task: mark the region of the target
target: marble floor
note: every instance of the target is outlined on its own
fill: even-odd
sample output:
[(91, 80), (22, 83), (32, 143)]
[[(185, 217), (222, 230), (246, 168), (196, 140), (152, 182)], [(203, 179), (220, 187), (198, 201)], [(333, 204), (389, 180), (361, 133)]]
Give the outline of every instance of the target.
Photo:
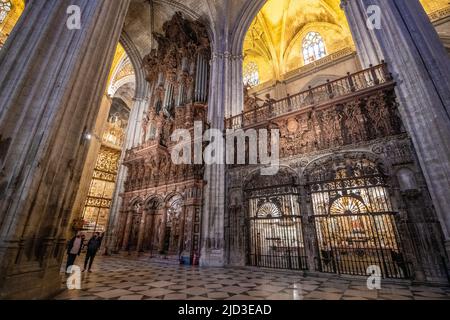
[[(450, 299), (450, 287), (439, 287), (413, 286), (407, 282), (399, 282), (395, 283), (382, 281), (380, 290), (368, 290), (365, 280), (354, 280), (338, 278), (334, 276), (325, 274), (318, 276), (309, 275), (305, 276), (302, 272), (246, 268), (203, 268), (164, 263), (160, 261), (155, 262), (147, 257), (133, 258), (116, 256), (112, 257), (97, 257), (94, 266), (92, 273), (82, 273), (81, 290), (68, 290), (66, 284), (66, 277), (63, 275), (62, 292), (54, 299), (61, 300), (97, 300), (102, 299), (125, 300), (203, 300), (207, 299), (230, 300), (369, 300), (379, 299), (396, 300)], [(79, 257), (75, 264), (81, 265), (84, 257)]]

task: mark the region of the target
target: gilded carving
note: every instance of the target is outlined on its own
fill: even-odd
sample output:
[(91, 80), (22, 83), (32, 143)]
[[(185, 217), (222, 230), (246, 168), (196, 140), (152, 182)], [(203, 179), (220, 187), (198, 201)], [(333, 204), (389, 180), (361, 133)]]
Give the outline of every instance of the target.
[[(158, 50), (153, 50), (144, 58), (143, 65), (148, 81), (154, 85), (148, 110), (143, 114), (140, 145), (127, 151), (123, 163), (128, 169), (123, 196), (123, 214), (131, 214), (130, 227), (122, 229), (123, 248), (140, 251), (145, 250), (154, 250), (166, 255), (185, 255), (194, 262), (199, 250), (198, 243), (200, 228), (200, 217), (193, 219), (192, 214), (201, 208), (204, 169), (202, 165), (176, 165), (172, 162), (171, 153), (174, 143), (170, 140), (174, 129), (193, 129), (195, 121), (202, 121), (204, 129), (206, 126), (207, 105), (192, 100), (192, 92), (194, 88), (197, 64), (202, 62), (204, 71), (205, 57), (207, 60), (210, 46), (206, 30), (201, 23), (186, 20), (181, 13), (177, 13), (163, 25), (163, 34), (154, 33), (154, 38), (158, 44)], [(142, 199), (158, 198), (163, 199), (157, 207), (148, 206), (136, 208), (128, 207), (138, 193)], [(139, 218), (144, 213), (148, 215), (146, 219)], [(189, 191), (191, 196), (188, 200), (185, 196)], [(192, 189), (198, 190), (193, 195)]]

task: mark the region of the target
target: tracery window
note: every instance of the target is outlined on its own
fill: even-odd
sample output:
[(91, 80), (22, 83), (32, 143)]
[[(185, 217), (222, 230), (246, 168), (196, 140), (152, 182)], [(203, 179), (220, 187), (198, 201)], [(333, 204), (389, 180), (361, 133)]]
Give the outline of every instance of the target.
[(302, 45), (304, 61), (305, 65), (313, 62), (326, 56), (327, 55), (324, 40), (318, 32), (309, 32), (306, 36), (303, 41), (303, 45)]
[(10, 0), (0, 0), (0, 23), (3, 23), (7, 16), (11, 10), (12, 5)]
[(243, 76), (244, 80), (244, 85), (247, 85), (252, 87), (260, 84), (259, 73), (259, 68), (257, 64), (252, 61), (247, 63), (244, 66)]

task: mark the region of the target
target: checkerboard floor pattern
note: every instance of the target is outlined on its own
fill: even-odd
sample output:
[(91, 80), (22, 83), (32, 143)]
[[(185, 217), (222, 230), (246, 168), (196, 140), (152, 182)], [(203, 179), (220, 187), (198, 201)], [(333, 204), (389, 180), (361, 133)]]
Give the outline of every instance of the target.
[[(332, 275), (305, 275), (301, 272), (248, 268), (203, 268), (170, 264), (152, 260), (148, 257), (133, 257), (115, 256), (111, 257), (97, 257), (94, 263), (93, 273), (82, 273), (82, 279), (81, 290), (68, 290), (66, 284), (66, 277), (63, 275), (62, 292), (54, 298), (60, 300), (97, 300), (101, 299), (124, 300), (203, 300), (207, 299), (224, 300), (378, 300), (404, 300), (441, 299), (450, 300), (450, 287), (433, 287), (412, 285), (408, 282), (394, 282), (382, 281), (382, 290), (369, 290), (364, 279), (358, 280), (337, 277)], [(81, 265), (84, 257), (79, 257), (76, 264)]]

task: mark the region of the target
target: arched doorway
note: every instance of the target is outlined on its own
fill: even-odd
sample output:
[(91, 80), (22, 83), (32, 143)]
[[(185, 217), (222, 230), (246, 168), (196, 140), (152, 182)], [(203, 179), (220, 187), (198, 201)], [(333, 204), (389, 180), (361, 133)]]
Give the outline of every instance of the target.
[(181, 195), (175, 195), (167, 201), (167, 208), (164, 227), (164, 232), (162, 252), (168, 255), (177, 255), (181, 254), (181, 247), (180, 240), (182, 239), (183, 227), (183, 209), (184, 203), (183, 199)]
[(163, 207), (163, 200), (158, 197), (153, 197), (146, 202), (146, 215), (147, 213), (144, 229), (144, 237), (142, 251), (150, 251), (150, 257), (158, 249), (159, 243), (158, 228), (161, 218), (161, 214), (160, 212)]
[(246, 220), (248, 239), (247, 260), (249, 265), (253, 266), (284, 269), (293, 269), (302, 270), (307, 268), (302, 226), (302, 219), (299, 202), (298, 183), (294, 173), (284, 169), (275, 176), (262, 176), (257, 174), (246, 184), (245, 193), (247, 212)]
[(383, 277), (388, 278), (409, 278), (409, 269), (404, 254), (396, 222), (396, 212), (394, 212), (389, 193), (387, 178), (380, 166), (366, 159), (350, 160), (334, 160), (330, 159), (320, 164), (315, 164), (307, 174), (308, 188), (316, 232), (316, 237), (319, 255), (318, 260), (318, 268), (323, 272), (357, 275), (367, 275), (369, 266), (378, 267)]
[(132, 210), (130, 213), (130, 224), (129, 226), (130, 230), (128, 238), (127, 250), (130, 251), (134, 251), (137, 249), (139, 238), (139, 233), (140, 227), (143, 211), (143, 206), (141, 202), (137, 202), (132, 206)]

